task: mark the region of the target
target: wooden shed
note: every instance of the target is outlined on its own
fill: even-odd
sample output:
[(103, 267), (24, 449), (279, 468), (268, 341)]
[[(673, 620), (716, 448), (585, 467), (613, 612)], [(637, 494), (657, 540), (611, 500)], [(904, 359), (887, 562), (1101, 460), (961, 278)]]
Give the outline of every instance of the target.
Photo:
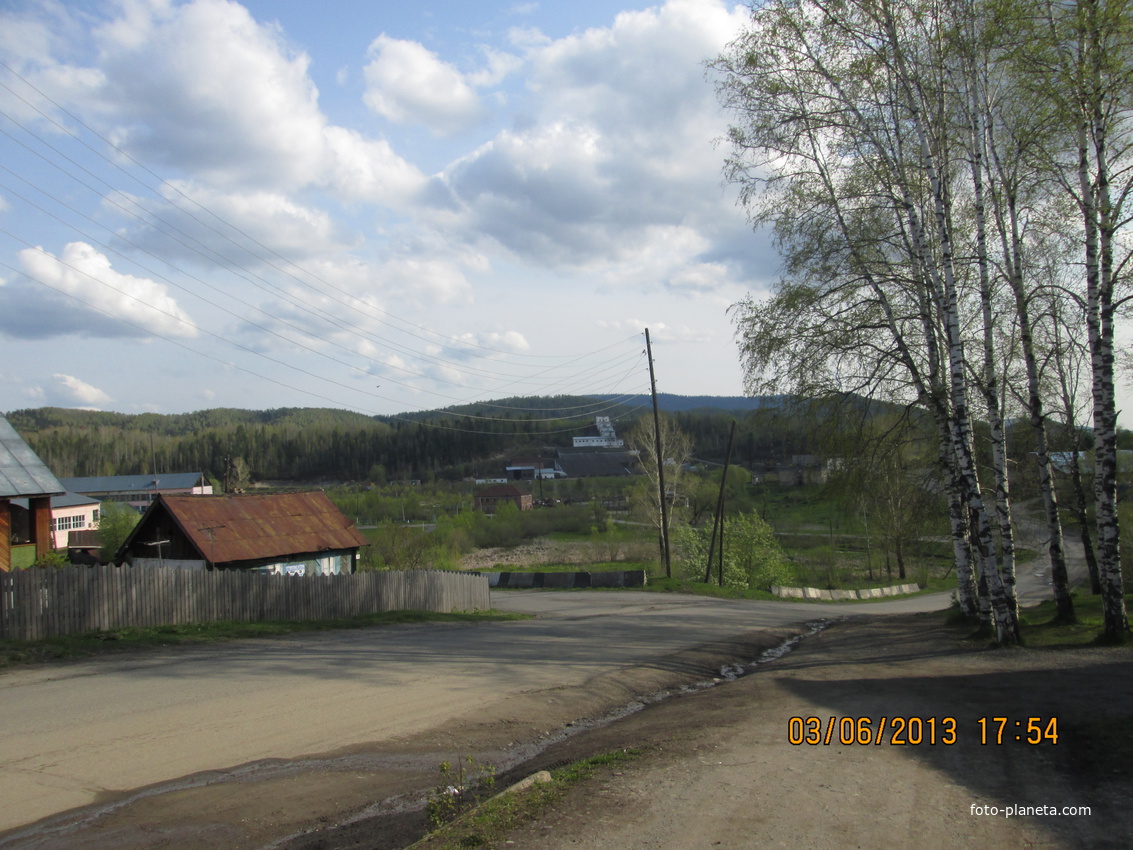
[(299, 575), (352, 573), (356, 569), (358, 550), (368, 542), (322, 491), (301, 493), (212, 496), (176, 496), (158, 495), (121, 548), (116, 559), (138, 567), (161, 566), (195, 569), (236, 569)]

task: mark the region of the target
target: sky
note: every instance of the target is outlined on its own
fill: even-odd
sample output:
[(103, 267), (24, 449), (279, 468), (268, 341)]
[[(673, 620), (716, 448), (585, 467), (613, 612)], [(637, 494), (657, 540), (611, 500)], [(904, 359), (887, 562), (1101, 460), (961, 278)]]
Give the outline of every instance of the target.
[(754, 233), (722, 173), (727, 123), (705, 65), (745, 26), (747, 7), (709, 0), (502, 3), (268, 0), (74, 0), (0, 0), (0, 411), (49, 405), (128, 412), (179, 412), (210, 408), (336, 407), (384, 415), (509, 396), (648, 392), (644, 329), (652, 339), (659, 392), (740, 396), (742, 381), (729, 306), (769, 290), (779, 266), (767, 237)]

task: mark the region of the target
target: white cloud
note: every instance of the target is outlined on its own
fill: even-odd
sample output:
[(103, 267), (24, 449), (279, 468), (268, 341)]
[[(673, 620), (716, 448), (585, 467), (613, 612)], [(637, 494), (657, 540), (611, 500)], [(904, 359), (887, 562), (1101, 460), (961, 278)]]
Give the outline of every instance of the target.
[(215, 182), (301, 185), (318, 178), (324, 158), (323, 117), (317, 106), (318, 92), (308, 76), (309, 57), (286, 44), (277, 29), (259, 25), (243, 6), (223, 0), (200, 0), (177, 6), (164, 3), (126, 3), (122, 15), (97, 29), (94, 36), (102, 55), (100, 65), (108, 80), (100, 96), (118, 144), (155, 161), (191, 170)]
[[(138, 329), (159, 336), (186, 338), (197, 336), (197, 331), (190, 318), (169, 294), (165, 286), (155, 281), (118, 272), (113, 269), (108, 258), (84, 242), (67, 243), (59, 258), (41, 249), (26, 249), (18, 253), (24, 270), (30, 277), (57, 292), (72, 296), (88, 308), (123, 320), (133, 327), (124, 328), (114, 335), (136, 335)], [(60, 333), (73, 332), (74, 328), (61, 327), (48, 321), (41, 330), (44, 335), (50, 335), (53, 329)], [(92, 335), (106, 324), (102, 316), (89, 314)]]
[[(142, 212), (140, 233), (136, 224), (125, 231), (133, 242), (167, 260), (179, 257), (199, 266), (257, 266), (264, 261), (279, 263), (273, 252), (297, 261), (347, 250), (358, 238), (344, 231), (327, 210), (299, 203), (292, 195), (266, 190), (225, 191), (186, 181), (170, 181), (164, 192), (167, 205), (145, 200), (144, 205), (151, 213)], [(108, 199), (119, 207), (132, 208), (134, 198), (116, 194)]]
[(112, 397), (100, 389), (73, 376), (61, 373), (57, 373), (52, 376), (60, 383), (73, 400), (84, 406), (104, 405), (112, 401)]
[[(389, 203), (417, 188), (424, 178), (382, 139), (366, 139), (354, 130), (330, 124), (319, 106), (319, 91), (309, 76), (310, 56), (290, 44), (277, 26), (258, 23), (244, 7), (228, 0), (201, 0), (180, 4), (156, 0), (140, 0), (118, 4), (115, 16), (93, 29), (90, 36), (98, 55), (96, 67), (84, 67), (53, 58), (53, 53), (85, 55), (84, 46), (44, 36), (28, 72), (49, 95), (97, 126), (121, 148), (158, 169), (192, 174), (195, 183), (224, 187), (226, 191), (258, 189), (283, 192), (323, 186), (353, 197)], [(59, 16), (49, 22), (67, 31), (78, 17)]]
[(489, 236), (527, 264), (599, 273), (606, 281), (647, 288), (662, 284), (692, 293), (733, 286), (742, 273), (736, 259), (719, 250), (719, 239), (750, 233), (742, 214), (726, 202), (720, 189), (721, 162), (712, 142), (727, 126), (704, 75), (704, 61), (717, 54), (745, 21), (745, 11), (702, 0), (673, 0), (664, 6), (619, 14), (613, 24), (545, 43), (528, 32), (512, 34), (526, 43), (530, 95), (528, 120), (498, 134), (494, 139), (451, 165), (437, 180), (447, 192), (433, 191), (439, 209), (473, 233)]
[(419, 123), (439, 134), (453, 133), (473, 125), (483, 118), (483, 107), (476, 92), (459, 70), (416, 42), (395, 39), (383, 34), (373, 41), (369, 50), (371, 60), (364, 70), (367, 87), (364, 102), (377, 113), (396, 123)]

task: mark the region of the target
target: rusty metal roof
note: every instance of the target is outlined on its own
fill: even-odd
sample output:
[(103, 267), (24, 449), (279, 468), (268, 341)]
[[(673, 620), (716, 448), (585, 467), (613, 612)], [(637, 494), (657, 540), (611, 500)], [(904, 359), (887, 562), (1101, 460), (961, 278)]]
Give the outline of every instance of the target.
[[(287, 494), (212, 496), (159, 495), (147, 513), (146, 519), (163, 506), (210, 563), (222, 563), (280, 557), (359, 547), (368, 543), (351, 521), (344, 516), (322, 491)], [(137, 529), (146, 524), (144, 518)]]

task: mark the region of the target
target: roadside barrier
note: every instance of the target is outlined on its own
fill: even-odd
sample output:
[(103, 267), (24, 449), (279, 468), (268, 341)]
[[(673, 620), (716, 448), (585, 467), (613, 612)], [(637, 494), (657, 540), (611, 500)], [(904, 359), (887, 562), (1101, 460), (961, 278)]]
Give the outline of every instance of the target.
[(484, 572), (479, 574), (487, 578), (490, 587), (512, 589), (549, 588), (562, 589), (643, 587), (646, 582), (645, 570), (629, 570), (631, 571), (579, 572)]
[(833, 590), (804, 587), (795, 587), (771, 586), (771, 591), (774, 595), (784, 598), (811, 599), (829, 601), (867, 599), (876, 599), (917, 593), (920, 589), (919, 585), (914, 583), (887, 587), (856, 590)]

